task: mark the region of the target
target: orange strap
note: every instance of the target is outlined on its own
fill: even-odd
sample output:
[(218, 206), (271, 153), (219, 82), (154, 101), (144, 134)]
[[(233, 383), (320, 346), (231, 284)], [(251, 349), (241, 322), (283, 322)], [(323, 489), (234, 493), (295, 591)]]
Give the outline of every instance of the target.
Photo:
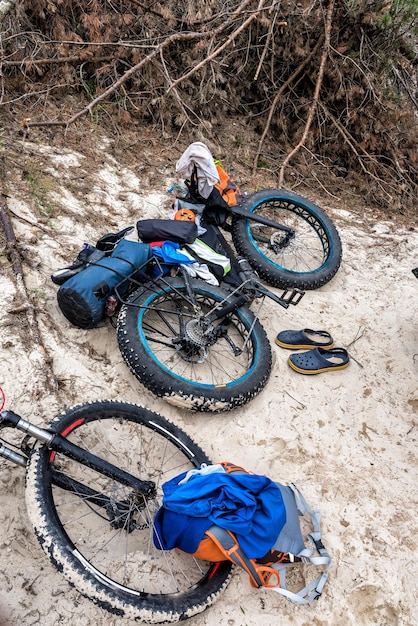
[(212, 526), (210, 530), (207, 530), (205, 534), (212, 540), (227, 559), (243, 568), (249, 576), (251, 586), (256, 588), (265, 587), (269, 588), (279, 586), (280, 584), (280, 575), (274, 568), (267, 566), (257, 564), (256, 560), (252, 559), (248, 559), (240, 547), (233, 533), (217, 526)]

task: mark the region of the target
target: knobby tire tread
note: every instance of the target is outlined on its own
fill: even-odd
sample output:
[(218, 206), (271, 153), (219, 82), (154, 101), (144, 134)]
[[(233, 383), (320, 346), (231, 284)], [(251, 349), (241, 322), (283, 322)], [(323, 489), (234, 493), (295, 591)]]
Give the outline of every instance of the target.
[[(246, 404), (264, 389), (270, 376), (272, 364), (272, 357), (270, 344), (264, 329), (257, 320), (253, 326), (252, 335), (257, 349), (256, 362), (252, 372), (240, 382), (224, 388), (204, 388), (197, 383), (193, 384), (184, 380), (180, 380), (159, 366), (158, 361), (152, 359), (142, 341), (137, 329), (139, 311), (138, 306), (124, 305), (119, 315), (117, 333), (119, 347), (123, 357), (134, 376), (151, 392), (171, 403), (194, 411), (209, 412), (227, 411)], [(213, 294), (214, 301), (218, 301), (228, 295), (225, 291), (199, 280), (192, 280), (191, 283), (196, 292), (203, 289), (209, 294)], [(149, 294), (157, 291), (154, 283), (149, 290), (141, 289), (131, 295), (130, 300), (134, 305), (139, 305), (148, 300)], [(252, 323), (255, 317), (248, 307), (241, 307), (239, 314), (246, 319), (249, 327)], [(177, 288), (184, 288), (181, 279), (167, 279), (166, 283)]]
[[(211, 566), (212, 575), (203, 579), (193, 588), (183, 593), (174, 595), (144, 594), (133, 596), (110, 587), (95, 577), (74, 555), (72, 542), (66, 534), (56, 510), (51, 492), (51, 476), (49, 471), (51, 455), (51, 450), (44, 445), (37, 444), (31, 454), (26, 473), (26, 498), (28, 513), (41, 546), (55, 566), (78, 591), (106, 610), (116, 615), (137, 621), (154, 624), (178, 622), (198, 614), (211, 605), (224, 590), (231, 578), (231, 564), (227, 562)], [(144, 408), (125, 403), (110, 401), (103, 401), (79, 405), (61, 414), (49, 425), (52, 431), (61, 433), (73, 422), (81, 418), (94, 420), (94, 414), (115, 413), (122, 419), (139, 420), (140, 424), (147, 426), (150, 422), (157, 422), (167, 433), (166, 437), (180, 450), (194, 467), (211, 462), (198, 445), (193, 442), (184, 432), (164, 418)], [(163, 434), (159, 427), (158, 434)], [(182, 442), (180, 446), (175, 440)]]
[[(248, 220), (240, 217), (234, 217), (232, 223), (232, 236), (234, 245), (239, 254), (245, 257), (251, 265), (268, 284), (282, 289), (297, 288), (304, 290), (312, 290), (317, 289), (328, 283), (336, 274), (340, 266), (342, 258), (342, 246), (340, 237), (336, 228), (329, 216), (319, 207), (309, 200), (299, 195), (284, 189), (271, 189), (260, 191), (250, 195), (240, 203), (241, 207), (249, 211), (257, 213), (257, 207), (274, 200), (279, 200), (288, 203), (289, 209), (292, 213), (295, 207), (302, 207), (306, 214), (313, 218), (324, 230), (329, 248), (328, 256), (320, 267), (308, 272), (298, 272), (286, 269), (263, 256), (254, 244), (248, 230)], [(277, 219), (272, 215), (268, 215), (272, 220)], [(296, 239), (298, 235), (296, 231)]]

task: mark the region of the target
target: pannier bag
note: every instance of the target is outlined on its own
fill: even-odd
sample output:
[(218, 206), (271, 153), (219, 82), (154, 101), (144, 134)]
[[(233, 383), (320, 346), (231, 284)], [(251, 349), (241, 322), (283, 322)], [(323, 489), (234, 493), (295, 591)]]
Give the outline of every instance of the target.
[[(312, 510), (294, 483), (285, 486), (266, 477), (254, 474), (229, 462), (224, 462), (216, 465), (203, 465), (199, 468), (185, 472), (163, 484), (163, 502), (154, 519), (154, 545), (161, 550), (176, 549), (201, 559), (217, 562), (228, 559), (245, 570), (248, 575), (251, 586), (262, 589), (266, 588), (278, 592), (297, 604), (308, 604), (321, 595), (331, 564), (331, 560), (321, 540), (320, 527), (320, 512)], [(286, 568), (299, 564), (310, 564), (320, 569), (319, 575), (300, 590), (291, 590), (286, 587)], [(306, 536), (312, 547), (305, 545), (301, 530), (299, 518), (306, 514), (310, 520), (313, 530)]]
[[(62, 312), (69, 322), (75, 326), (85, 329), (94, 328), (104, 317), (107, 298), (113, 293), (115, 287), (128, 276), (148, 261), (151, 255), (150, 246), (146, 244), (122, 239), (114, 248), (110, 255), (105, 257), (93, 264), (88, 264), (87, 267), (67, 280), (59, 289), (57, 293), (58, 304)], [(127, 290), (129, 281), (125, 281)]]
[(197, 226), (195, 222), (178, 221), (167, 219), (145, 219), (137, 222), (137, 228), (138, 236), (144, 243), (149, 243), (168, 240), (178, 244), (193, 243), (197, 236), (198, 232)]

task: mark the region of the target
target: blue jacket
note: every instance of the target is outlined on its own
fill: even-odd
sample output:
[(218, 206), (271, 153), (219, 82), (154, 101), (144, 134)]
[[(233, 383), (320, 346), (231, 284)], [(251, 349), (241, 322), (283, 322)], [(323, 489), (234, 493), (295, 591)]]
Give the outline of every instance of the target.
[(263, 557), (274, 544), (286, 521), (286, 513), (281, 491), (275, 483), (265, 476), (237, 472), (229, 473), (222, 472), (204, 475), (196, 474), (192, 476), (184, 483), (179, 485), (186, 473), (180, 475), (163, 484), (163, 505), (158, 512), (155, 519), (154, 545), (159, 549), (172, 549), (176, 547), (190, 554), (195, 552), (206, 530), (213, 524), (232, 531), (249, 559)]

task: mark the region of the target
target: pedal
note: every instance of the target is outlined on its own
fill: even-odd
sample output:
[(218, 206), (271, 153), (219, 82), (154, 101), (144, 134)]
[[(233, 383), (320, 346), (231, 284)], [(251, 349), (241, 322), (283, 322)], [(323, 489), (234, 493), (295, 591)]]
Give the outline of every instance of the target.
[(295, 306), (298, 304), (305, 294), (305, 292), (296, 288), (292, 289), (287, 289), (281, 294), (280, 299), (288, 305), (290, 304)]
[(297, 305), (305, 294), (305, 292), (296, 288), (284, 290), (280, 296), (277, 295), (273, 292), (268, 289), (260, 283), (252, 283), (252, 285), (256, 294), (266, 296), (279, 304), (284, 308), (288, 308), (290, 304)]

